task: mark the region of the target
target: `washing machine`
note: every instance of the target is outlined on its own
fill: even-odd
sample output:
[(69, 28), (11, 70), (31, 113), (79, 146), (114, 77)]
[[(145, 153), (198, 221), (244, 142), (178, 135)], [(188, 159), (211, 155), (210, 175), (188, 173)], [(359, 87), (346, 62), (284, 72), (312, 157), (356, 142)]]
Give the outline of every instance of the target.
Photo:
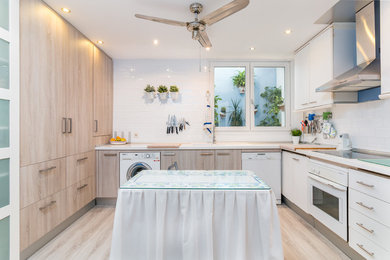
[(120, 186), (126, 182), (137, 174), (143, 170), (160, 170), (160, 153), (120, 153)]

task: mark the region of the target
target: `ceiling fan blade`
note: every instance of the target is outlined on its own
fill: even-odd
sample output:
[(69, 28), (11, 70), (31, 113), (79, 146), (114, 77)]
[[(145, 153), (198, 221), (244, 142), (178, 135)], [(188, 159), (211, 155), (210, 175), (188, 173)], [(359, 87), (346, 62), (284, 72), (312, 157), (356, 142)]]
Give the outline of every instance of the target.
[(161, 18), (150, 16), (143, 15), (139, 14), (135, 14), (135, 17), (142, 19), (148, 20), (161, 23), (177, 26), (187, 26), (187, 24), (186, 22), (182, 22), (168, 19)]
[(208, 25), (211, 25), (245, 8), (249, 3), (249, 0), (234, 0), (209, 14), (202, 18), (201, 21), (202, 21)]
[(200, 31), (199, 34), (199, 41), (198, 39), (199, 43), (203, 46), (202, 47), (206, 48), (208, 47), (212, 47), (212, 45), (206, 32), (204, 31)]

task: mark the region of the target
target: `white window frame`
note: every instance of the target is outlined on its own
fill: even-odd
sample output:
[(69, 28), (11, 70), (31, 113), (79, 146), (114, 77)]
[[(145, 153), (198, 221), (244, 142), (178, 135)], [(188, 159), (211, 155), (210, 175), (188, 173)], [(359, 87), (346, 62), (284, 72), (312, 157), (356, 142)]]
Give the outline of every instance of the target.
[[(213, 99), (215, 95), (214, 90), (214, 69), (220, 67), (245, 67), (246, 71), (246, 86), (245, 119), (246, 125), (242, 127), (215, 127), (216, 132), (271, 132), (288, 131), (290, 130), (291, 116), (291, 74), (290, 67), (291, 65), (289, 61), (214, 61), (210, 63), (210, 87)], [(254, 81), (253, 76), (255, 67), (265, 67), (270, 68), (275, 67), (284, 67), (285, 71), (284, 97), (285, 109), (285, 126), (277, 127), (263, 127), (255, 126), (254, 117)], [(212, 112), (214, 119), (214, 111), (213, 114)]]
[(9, 30), (6, 30), (0, 27), (0, 39), (1, 39), (9, 43), (9, 89), (0, 89), (0, 99), (9, 101), (10, 119), (9, 128), (10, 126), (10, 145), (6, 148), (0, 148), (0, 159), (9, 159), (10, 163), (9, 182), (10, 201), (9, 205), (0, 208), (0, 220), (9, 217), (10, 219), (10, 259), (19, 259), (20, 250), (19, 249), (19, 209), (20, 211), (19, 202), (19, 80), (19, 23), (19, 0), (9, 0)]

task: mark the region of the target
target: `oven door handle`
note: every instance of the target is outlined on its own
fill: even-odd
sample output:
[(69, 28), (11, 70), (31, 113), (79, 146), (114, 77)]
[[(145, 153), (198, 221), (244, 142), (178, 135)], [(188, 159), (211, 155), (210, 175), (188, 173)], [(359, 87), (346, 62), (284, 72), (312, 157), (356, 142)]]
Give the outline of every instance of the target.
[(320, 183), (328, 186), (335, 189), (344, 192), (348, 190), (344, 187), (340, 185), (326, 180), (322, 178), (315, 175), (309, 173), (308, 177)]

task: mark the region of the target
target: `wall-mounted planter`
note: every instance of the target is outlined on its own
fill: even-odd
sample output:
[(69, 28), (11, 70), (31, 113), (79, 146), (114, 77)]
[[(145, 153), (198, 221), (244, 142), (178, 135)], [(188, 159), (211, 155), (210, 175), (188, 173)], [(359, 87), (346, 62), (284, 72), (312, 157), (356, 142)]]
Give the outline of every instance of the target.
[(164, 92), (162, 93), (158, 93), (158, 95), (161, 101), (162, 100), (167, 100), (168, 98), (168, 92)]
[(225, 118), (226, 117), (226, 113), (221, 112), (220, 115), (221, 118)]
[(152, 100), (155, 98), (155, 92), (145, 92), (147, 99)]
[(239, 86), (239, 88), (240, 94), (244, 94), (245, 92), (245, 86)]
[(170, 96), (173, 101), (177, 100), (179, 97), (179, 92), (170, 92)]

